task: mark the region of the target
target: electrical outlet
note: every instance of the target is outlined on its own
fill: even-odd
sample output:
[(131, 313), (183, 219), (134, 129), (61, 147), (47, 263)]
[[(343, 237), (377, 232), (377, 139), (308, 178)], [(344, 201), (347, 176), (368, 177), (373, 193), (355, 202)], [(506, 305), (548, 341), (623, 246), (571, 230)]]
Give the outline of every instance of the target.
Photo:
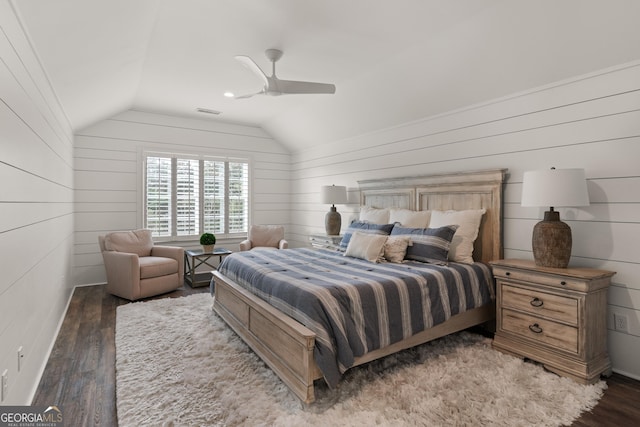
[(0, 397), (0, 401), (4, 401), (7, 397), (8, 387), (8, 371), (9, 370), (5, 369), (1, 377)]
[(614, 329), (621, 332), (628, 333), (628, 320), (627, 316), (618, 313), (614, 313), (613, 315), (614, 319)]
[(22, 365), (24, 357), (23, 347), (21, 346), (20, 346), (17, 351), (18, 354), (17, 369), (19, 373), (21, 370)]

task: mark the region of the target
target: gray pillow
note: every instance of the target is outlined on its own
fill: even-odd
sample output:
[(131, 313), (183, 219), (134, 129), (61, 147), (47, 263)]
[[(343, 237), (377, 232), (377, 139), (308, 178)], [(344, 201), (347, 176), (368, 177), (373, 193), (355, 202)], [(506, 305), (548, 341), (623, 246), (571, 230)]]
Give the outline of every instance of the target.
[(456, 225), (449, 225), (444, 227), (434, 228), (408, 228), (396, 226), (392, 229), (391, 236), (409, 236), (412, 243), (407, 249), (405, 259), (441, 265), (448, 265), (448, 255), (451, 242), (458, 226)]
[(356, 231), (368, 234), (389, 235), (394, 226), (391, 224), (375, 224), (367, 222), (357, 221), (353, 221), (349, 226), (345, 232), (341, 241), (340, 246), (340, 250), (345, 251), (347, 248), (352, 235)]

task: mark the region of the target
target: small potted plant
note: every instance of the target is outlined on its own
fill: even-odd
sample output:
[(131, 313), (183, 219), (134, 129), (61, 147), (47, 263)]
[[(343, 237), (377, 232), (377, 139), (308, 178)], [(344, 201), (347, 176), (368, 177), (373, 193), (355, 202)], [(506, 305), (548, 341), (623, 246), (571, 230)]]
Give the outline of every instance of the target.
[(216, 242), (216, 238), (214, 234), (210, 233), (203, 233), (200, 237), (200, 243), (203, 247), (203, 251), (206, 253), (212, 253), (214, 249), (214, 246)]

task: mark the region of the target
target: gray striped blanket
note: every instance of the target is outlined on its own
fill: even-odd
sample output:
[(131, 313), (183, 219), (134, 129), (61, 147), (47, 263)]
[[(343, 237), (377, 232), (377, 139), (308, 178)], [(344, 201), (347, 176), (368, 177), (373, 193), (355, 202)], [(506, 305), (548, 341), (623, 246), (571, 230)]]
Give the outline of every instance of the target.
[(316, 334), (315, 359), (327, 382), (332, 387), (337, 385), (342, 374), (354, 364), (354, 358), (376, 349), (385, 347), (445, 321), (451, 316), (491, 302), (495, 297), (493, 280), (489, 266), (480, 263), (470, 264), (450, 263), (448, 267), (411, 261), (400, 264), (390, 263), (375, 264), (362, 260), (343, 256), (341, 252), (301, 248), (282, 250), (257, 250), (235, 253), (225, 258), (218, 270), (224, 275), (307, 327)]

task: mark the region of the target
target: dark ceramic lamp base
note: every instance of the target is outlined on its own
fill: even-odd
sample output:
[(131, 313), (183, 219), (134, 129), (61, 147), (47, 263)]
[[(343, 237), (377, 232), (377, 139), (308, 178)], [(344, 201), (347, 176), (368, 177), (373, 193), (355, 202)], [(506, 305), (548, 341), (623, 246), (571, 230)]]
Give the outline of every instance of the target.
[(535, 264), (542, 267), (567, 268), (571, 254), (572, 242), (571, 230), (569, 226), (560, 220), (559, 212), (552, 211), (545, 211), (544, 220), (536, 224), (533, 230), (532, 245)]
[(335, 206), (332, 206), (328, 212), (325, 217), (325, 227), (327, 235), (339, 235), (341, 228), (341, 215), (337, 211)]

